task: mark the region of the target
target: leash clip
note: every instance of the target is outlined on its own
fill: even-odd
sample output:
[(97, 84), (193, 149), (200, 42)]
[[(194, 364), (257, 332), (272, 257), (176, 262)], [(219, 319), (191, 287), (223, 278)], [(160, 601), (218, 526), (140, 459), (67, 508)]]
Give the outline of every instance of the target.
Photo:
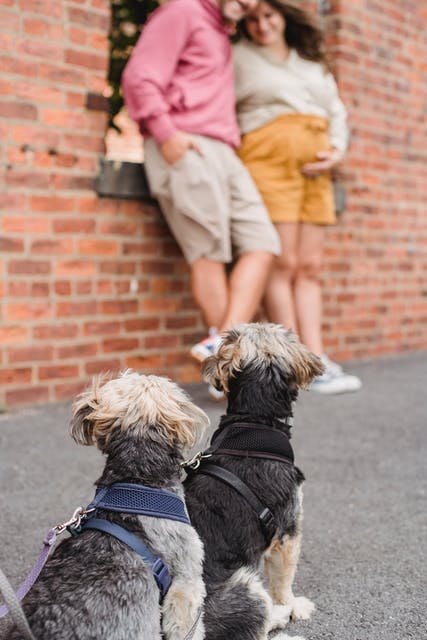
[(77, 528), (80, 526), (82, 519), (86, 517), (88, 513), (95, 511), (95, 508), (89, 509), (85, 509), (82, 507), (78, 507), (74, 512), (71, 518), (63, 523), (57, 524), (54, 528), (56, 535), (59, 535), (65, 531), (69, 527)]
[(214, 454), (210, 453), (204, 453), (203, 451), (199, 451), (201, 452), (196, 453), (194, 457), (189, 460), (185, 461), (181, 464), (182, 467), (186, 469), (194, 470), (198, 469), (200, 465), (203, 460), (208, 459)]

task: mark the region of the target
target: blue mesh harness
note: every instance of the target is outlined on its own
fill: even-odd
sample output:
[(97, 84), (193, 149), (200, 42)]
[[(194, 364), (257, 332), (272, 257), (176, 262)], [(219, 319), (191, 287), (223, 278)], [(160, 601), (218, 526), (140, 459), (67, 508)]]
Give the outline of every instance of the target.
[(95, 529), (114, 537), (124, 543), (141, 556), (151, 569), (162, 598), (166, 595), (172, 581), (168, 568), (160, 557), (156, 556), (152, 552), (139, 536), (119, 525), (103, 518), (96, 517), (97, 511), (101, 509), (114, 512), (148, 516), (173, 520), (191, 525), (186, 509), (184, 501), (171, 491), (128, 483), (116, 483), (108, 487), (102, 486), (97, 489), (94, 499), (84, 512), (90, 512), (89, 516), (76, 526), (70, 526), (69, 530), (72, 535), (78, 535), (88, 529)]

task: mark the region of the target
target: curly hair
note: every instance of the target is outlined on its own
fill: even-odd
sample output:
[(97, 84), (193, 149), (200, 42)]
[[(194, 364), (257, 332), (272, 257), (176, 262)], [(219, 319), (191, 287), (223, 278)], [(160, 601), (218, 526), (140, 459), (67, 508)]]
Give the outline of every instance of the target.
[[(302, 58), (312, 61), (319, 62), (328, 70), (330, 69), (329, 57), (326, 50), (325, 43), (324, 34), (314, 15), (293, 3), (280, 0), (262, 0), (282, 15), (285, 21), (285, 27), (284, 38), (286, 43), (290, 48), (294, 48)], [(250, 40), (251, 39), (244, 20), (239, 23), (239, 34), (243, 35)]]

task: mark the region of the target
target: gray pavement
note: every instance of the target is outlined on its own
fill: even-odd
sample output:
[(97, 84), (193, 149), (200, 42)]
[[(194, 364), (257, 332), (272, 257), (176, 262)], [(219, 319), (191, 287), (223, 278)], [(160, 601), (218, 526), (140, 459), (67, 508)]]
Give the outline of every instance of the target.
[[(304, 391), (297, 406), (293, 440), (297, 462), (306, 475), (304, 541), (295, 592), (315, 600), (317, 610), (310, 621), (292, 624), (287, 628), (290, 635), (303, 635), (310, 640), (398, 640), (427, 638), (426, 611), (426, 496), (427, 352), (353, 365), (350, 369), (363, 378), (364, 388), (358, 393), (326, 398)], [(78, 505), (87, 503), (92, 496), (92, 484), (102, 468), (102, 457), (95, 449), (76, 446), (66, 432), (71, 405), (62, 404), (20, 410), (0, 417), (0, 565), (15, 586), (23, 579), (38, 554), (44, 533), (53, 524), (67, 518)], [(195, 400), (207, 410), (214, 424), (225, 407), (208, 400), (204, 386), (194, 385), (188, 388)]]

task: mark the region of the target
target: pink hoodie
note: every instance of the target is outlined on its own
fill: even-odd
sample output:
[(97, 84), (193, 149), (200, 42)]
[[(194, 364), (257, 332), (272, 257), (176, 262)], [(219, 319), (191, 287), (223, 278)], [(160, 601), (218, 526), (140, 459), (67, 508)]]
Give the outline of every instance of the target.
[(211, 0), (170, 0), (151, 15), (126, 66), (122, 79), (122, 87), (127, 108), (131, 117), (138, 122), (143, 135), (152, 135), (160, 144), (178, 130), (207, 136), (220, 140), (234, 147), (240, 143), (239, 131), (235, 114), (235, 103), (233, 79), (232, 51), (228, 36), (228, 29), (223, 20), (219, 7)]

